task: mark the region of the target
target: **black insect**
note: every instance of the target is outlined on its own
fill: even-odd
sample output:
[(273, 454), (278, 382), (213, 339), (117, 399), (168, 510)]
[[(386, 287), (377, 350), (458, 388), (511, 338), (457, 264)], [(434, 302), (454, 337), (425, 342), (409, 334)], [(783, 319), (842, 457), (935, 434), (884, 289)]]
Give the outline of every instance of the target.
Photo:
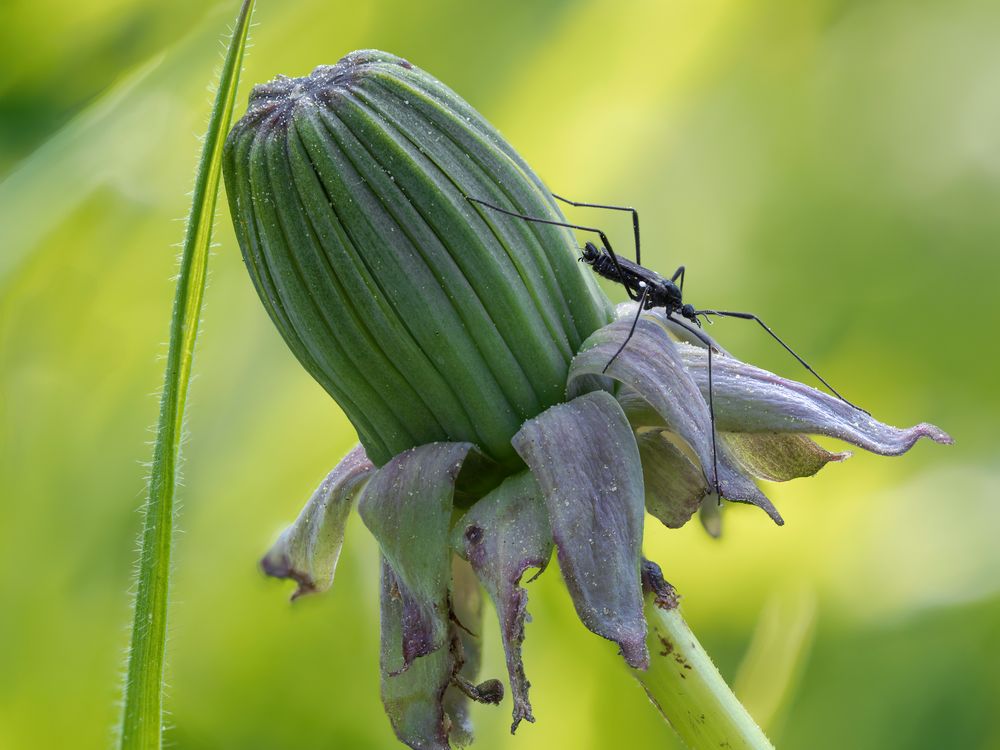
[(701, 331), (701, 318), (708, 320), (710, 316), (727, 317), (756, 321), (761, 327), (838, 398), (859, 411), (868, 413), (845, 398), (823, 378), (756, 315), (751, 313), (710, 309), (699, 309), (683, 301), (685, 266), (681, 265), (669, 279), (641, 265), (639, 219), (637, 210), (630, 207), (578, 202), (553, 194), (554, 198), (575, 207), (595, 208), (631, 212), (632, 218), (636, 261), (616, 255), (606, 234), (598, 228), (530, 216), (470, 197), (471, 201), (503, 214), (531, 222), (558, 226), (596, 234), (600, 238), (601, 246), (589, 241), (585, 245), (579, 260), (589, 265), (600, 276), (623, 286), (630, 299), (639, 303), (627, 337), (605, 366), (605, 372), (626, 347), (633, 336), (642, 311), (662, 308), (667, 318), (695, 336), (707, 346), (709, 406), (712, 429), (713, 463), (717, 464), (715, 434), (715, 420), (712, 387), (712, 357), (715, 346), (711, 339)]

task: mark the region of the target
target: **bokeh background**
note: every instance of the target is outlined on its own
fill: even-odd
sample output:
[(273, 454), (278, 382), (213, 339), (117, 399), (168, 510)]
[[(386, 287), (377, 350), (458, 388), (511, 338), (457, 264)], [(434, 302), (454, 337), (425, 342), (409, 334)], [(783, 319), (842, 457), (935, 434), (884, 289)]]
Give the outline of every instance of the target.
[[(1000, 748), (1000, 470), (996, 450), (1000, 253), (1000, 7), (995, 0), (740, 1), (732, 0), (525, 2), (261, 0), (239, 100), (241, 113), (251, 83), (333, 62), (352, 49), (375, 46), (405, 56), (451, 85), (498, 126), (554, 190), (582, 199), (634, 204), (642, 213), (646, 264), (665, 271), (687, 264), (687, 297), (698, 304), (757, 311), (850, 397), (893, 425), (934, 421), (955, 435), (954, 448), (922, 444), (897, 460), (860, 455), (813, 478), (768, 488), (788, 523), (779, 529), (753, 508), (731, 508), (722, 540), (710, 540), (694, 522), (678, 532), (648, 524), (646, 549), (682, 593), (685, 615), (749, 707), (782, 748)], [(0, 748), (106, 748), (116, 721), (144, 478), (162, 371), (176, 254), (224, 33), (236, 12), (236, 0), (210, 8), (195, 0), (6, 0), (0, 15)], [(289, 606), (289, 587), (259, 574), (255, 561), (354, 439), (344, 416), (295, 362), (269, 323), (242, 266), (227, 214), (219, 221), (188, 422), (169, 640), (169, 746), (176, 748), (393, 748), (377, 693), (377, 553), (368, 532), (353, 518), (333, 591)], [(584, 631), (554, 570), (531, 585), (526, 660), (538, 722), (509, 736), (509, 706), (476, 708), (480, 748), (672, 748), (676, 742), (606, 642)], [(712, 330), (736, 355), (800, 378), (795, 363), (753, 326), (730, 320)], [(504, 674), (496, 627), (488, 615), (486, 672)], [(619, 216), (582, 214), (628, 244), (631, 228)]]

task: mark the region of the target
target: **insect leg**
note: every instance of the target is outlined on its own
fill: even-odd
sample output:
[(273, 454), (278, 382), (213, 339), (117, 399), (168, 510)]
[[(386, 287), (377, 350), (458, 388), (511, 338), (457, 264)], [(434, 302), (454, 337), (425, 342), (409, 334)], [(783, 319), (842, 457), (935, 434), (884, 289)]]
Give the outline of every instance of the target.
[(675, 272), (671, 278), (672, 282), (678, 283), (679, 289), (683, 295), (683, 290), (685, 274), (685, 266), (681, 265)]
[(710, 419), (710, 424), (712, 443), (713, 477), (715, 485), (715, 493), (717, 497), (717, 501), (721, 506), (722, 495), (719, 480), (717, 454), (717, 442), (715, 424), (714, 399), (712, 364), (712, 346), (707, 346), (707, 356), (708, 366), (707, 370), (708, 378), (708, 387)]
[(639, 282), (642, 288), (642, 292), (638, 302), (638, 308), (627, 337), (612, 357), (603, 368), (602, 373), (606, 373), (608, 369), (611, 365), (624, 349), (634, 334), (638, 321), (643, 311), (645, 302), (649, 289), (645, 282)]
[[(473, 197), (465, 196), (468, 201), (479, 204), (503, 214), (530, 222), (562, 227), (595, 233), (599, 236), (613, 263), (620, 276), (620, 282), (625, 283), (626, 275), (622, 268), (607, 236), (601, 229), (592, 227), (536, 217), (531, 216), (507, 209)], [(635, 299), (630, 290), (628, 295), (633, 299)]]
[(821, 376), (801, 357), (789, 346), (768, 326), (757, 316), (751, 313), (741, 312), (710, 310), (701, 310), (696, 312), (696, 315), (714, 315), (722, 317), (728, 317), (755, 321), (774, 339), (825, 386), (839, 399), (853, 408), (866, 414), (870, 415), (870, 413), (846, 399)]
[(636, 263), (641, 266), (639, 217), (636, 209), (629, 207), (572, 201), (552, 192), (552, 196), (558, 200), (576, 207), (587, 207), (631, 212), (632, 217)]
[(707, 349), (708, 363), (707, 373), (708, 377), (708, 403), (710, 415), (710, 421), (712, 444), (712, 480), (714, 484), (715, 493), (718, 497), (720, 505), (722, 496), (718, 475), (717, 444), (715, 425), (714, 399), (713, 393), (712, 353), (714, 348), (710, 338), (697, 328), (668, 313), (667, 318), (689, 331), (705, 344)]

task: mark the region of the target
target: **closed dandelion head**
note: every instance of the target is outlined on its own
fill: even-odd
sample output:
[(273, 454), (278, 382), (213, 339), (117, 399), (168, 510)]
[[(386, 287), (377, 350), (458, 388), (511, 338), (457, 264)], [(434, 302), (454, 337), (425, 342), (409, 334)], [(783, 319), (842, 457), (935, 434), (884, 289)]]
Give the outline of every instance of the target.
[(526, 581), (546, 569), (554, 553), (581, 622), (615, 644), (628, 665), (641, 670), (649, 663), (643, 607), (641, 544), (646, 513), (673, 529), (700, 512), (707, 529), (718, 534), (720, 499), (758, 506), (780, 525), (780, 514), (755, 483), (809, 476), (850, 454), (828, 452), (808, 436), (825, 435), (882, 455), (900, 455), (922, 437), (949, 443), (948, 435), (928, 424), (901, 430), (881, 423), (842, 400), (713, 351), (710, 410), (707, 348), (655, 310), (639, 318), (629, 344), (617, 355), (633, 324), (634, 304), (616, 317), (567, 229), (518, 219), (469, 200), (474, 197), (512, 212), (555, 221), (563, 220), (548, 190), (496, 131), (451, 90), (400, 57), (364, 50), (300, 79), (279, 78), (254, 90), (248, 111), (227, 140), (224, 170), (232, 217), (249, 273), (264, 306), (294, 355), (340, 405), (358, 432), (360, 444), (335, 467), (262, 561), (266, 573), (297, 582), (295, 596), (327, 590), (332, 584), (348, 515), (355, 506), (381, 548), (381, 696), (397, 737), (410, 747), (443, 749), (472, 742), (467, 702), (500, 703), (504, 686), (479, 674), (484, 591), (499, 617), (516, 729), (521, 720), (534, 721), (521, 651), (527, 615)]

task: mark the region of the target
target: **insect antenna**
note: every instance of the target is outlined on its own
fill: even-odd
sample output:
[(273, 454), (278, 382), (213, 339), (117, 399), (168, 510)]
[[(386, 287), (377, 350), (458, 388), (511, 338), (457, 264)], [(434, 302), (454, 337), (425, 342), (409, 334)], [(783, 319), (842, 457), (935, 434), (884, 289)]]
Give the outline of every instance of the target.
[[(619, 262), (618, 257), (612, 248), (610, 241), (604, 231), (598, 228), (531, 216), (501, 207), (483, 200), (472, 197), (466, 196), (467, 200), (503, 214), (529, 222), (561, 227), (594, 233), (598, 235), (622, 279), (627, 277)], [(636, 299), (628, 289), (630, 298)]]

